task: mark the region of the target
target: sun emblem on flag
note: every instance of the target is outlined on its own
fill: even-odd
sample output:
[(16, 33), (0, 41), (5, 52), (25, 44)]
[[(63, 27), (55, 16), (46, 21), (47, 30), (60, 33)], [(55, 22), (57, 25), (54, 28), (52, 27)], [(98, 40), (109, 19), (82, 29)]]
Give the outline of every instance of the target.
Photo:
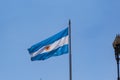
[(45, 49), (47, 52), (50, 48), (50, 46), (46, 46)]

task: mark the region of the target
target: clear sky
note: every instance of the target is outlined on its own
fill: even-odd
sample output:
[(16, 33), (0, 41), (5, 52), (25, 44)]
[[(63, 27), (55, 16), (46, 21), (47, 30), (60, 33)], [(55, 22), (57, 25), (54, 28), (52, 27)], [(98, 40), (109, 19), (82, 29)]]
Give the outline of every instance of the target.
[(114, 55), (114, 50), (112, 46), (112, 42), (114, 41), (116, 34), (120, 33), (120, 0), (1, 0), (0, 3), (0, 80), (40, 80), (40, 78), (43, 80), (69, 80), (69, 71), (68, 58), (68, 54), (62, 55), (63, 56), (53, 57), (48, 59), (44, 61), (36, 61), (32, 62), (30, 59), (30, 56), (27, 50), (30, 46), (47, 38), (57, 33), (62, 30), (68, 26), (68, 20), (71, 19), (72, 23), (72, 48), (73, 76), (73, 80), (116, 80), (117, 78), (116, 63)]

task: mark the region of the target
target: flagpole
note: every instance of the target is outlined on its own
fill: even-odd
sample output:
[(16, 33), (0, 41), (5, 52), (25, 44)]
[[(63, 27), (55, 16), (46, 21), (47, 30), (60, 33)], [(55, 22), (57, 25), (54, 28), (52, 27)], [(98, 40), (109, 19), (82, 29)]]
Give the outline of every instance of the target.
[(72, 80), (72, 60), (71, 47), (71, 20), (69, 20), (69, 80)]

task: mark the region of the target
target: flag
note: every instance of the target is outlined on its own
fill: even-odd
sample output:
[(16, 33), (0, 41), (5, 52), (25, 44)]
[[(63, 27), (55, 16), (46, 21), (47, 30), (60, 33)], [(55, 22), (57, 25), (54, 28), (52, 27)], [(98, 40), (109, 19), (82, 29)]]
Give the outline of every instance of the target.
[(28, 49), (29, 54), (31, 55), (31, 59), (32, 61), (39, 60), (45, 60), (51, 57), (55, 56), (59, 56), (65, 54), (69, 53), (68, 52), (69, 37), (68, 34), (68, 28), (65, 29), (58, 33), (50, 37), (49, 38), (42, 41), (32, 46)]

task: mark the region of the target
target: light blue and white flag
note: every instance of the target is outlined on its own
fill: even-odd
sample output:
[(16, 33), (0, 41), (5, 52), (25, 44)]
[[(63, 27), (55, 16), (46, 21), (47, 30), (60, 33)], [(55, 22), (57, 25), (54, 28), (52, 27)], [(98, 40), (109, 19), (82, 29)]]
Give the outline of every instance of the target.
[(63, 54), (67, 54), (68, 52), (69, 37), (68, 34), (68, 28), (65, 29), (58, 33), (52, 36), (47, 39), (40, 42), (34, 45), (30, 48), (28, 50), (31, 56), (31, 59), (32, 61), (37, 60), (44, 60), (54, 56), (58, 56)]

